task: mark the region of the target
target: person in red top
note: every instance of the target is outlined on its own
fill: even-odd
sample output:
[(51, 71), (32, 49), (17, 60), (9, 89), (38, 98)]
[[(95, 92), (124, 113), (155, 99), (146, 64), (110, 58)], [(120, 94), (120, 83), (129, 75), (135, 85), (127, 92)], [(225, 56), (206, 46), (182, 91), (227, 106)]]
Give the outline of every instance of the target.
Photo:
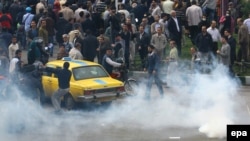
[(12, 22), (12, 18), (9, 12), (5, 11), (7, 12), (3, 11), (4, 12), (0, 13), (0, 24), (1, 28), (6, 27), (4, 28), (9, 29), (7, 30), (11, 33), (13, 33), (11, 26)]

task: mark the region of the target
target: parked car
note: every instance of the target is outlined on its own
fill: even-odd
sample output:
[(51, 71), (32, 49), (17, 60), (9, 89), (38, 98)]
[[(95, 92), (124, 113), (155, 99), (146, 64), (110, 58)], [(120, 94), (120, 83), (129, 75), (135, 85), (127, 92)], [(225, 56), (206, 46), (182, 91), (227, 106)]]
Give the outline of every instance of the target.
[[(46, 63), (46, 67), (57, 68), (62, 68), (65, 61), (70, 63), (69, 69), (72, 73), (72, 76), (70, 80), (70, 92), (63, 99), (65, 105), (67, 109), (71, 109), (75, 107), (77, 103), (86, 102), (93, 102), (110, 103), (117, 98), (125, 94), (124, 86), (123, 82), (112, 78), (106, 71), (102, 66), (96, 63), (83, 60), (73, 60), (70, 58), (66, 57), (61, 60), (57, 60)], [(58, 89), (58, 81), (57, 77), (54, 73), (44, 72), (42, 77), (42, 81), (44, 92), (43, 97), (47, 98), (51, 97), (54, 92)]]

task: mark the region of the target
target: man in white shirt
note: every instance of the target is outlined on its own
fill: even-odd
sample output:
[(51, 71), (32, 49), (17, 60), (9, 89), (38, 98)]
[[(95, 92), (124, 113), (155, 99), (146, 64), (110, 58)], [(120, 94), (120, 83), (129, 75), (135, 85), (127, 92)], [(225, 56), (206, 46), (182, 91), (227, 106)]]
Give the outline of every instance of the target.
[(221, 39), (221, 35), (219, 31), (216, 27), (216, 21), (212, 21), (211, 24), (211, 25), (207, 30), (207, 32), (212, 36), (213, 46), (212, 44), (212, 49), (211, 49), (214, 56), (216, 56), (218, 48), (218, 43)]
[(75, 47), (72, 48), (69, 53), (69, 57), (71, 57), (73, 59), (78, 60), (82, 60), (83, 58), (83, 57), (80, 51), (81, 49), (81, 44), (80, 43), (76, 43)]
[(15, 55), (16, 55), (15, 57), (11, 59), (9, 69), (9, 73), (10, 73), (12, 78), (15, 79), (16, 79), (16, 77), (18, 73), (18, 71), (20, 71), (22, 64), (21, 58), (22, 54), (22, 51), (18, 49), (17, 51), (16, 49)]
[(20, 49), (19, 48), (19, 45), (17, 43), (17, 38), (18, 37), (14, 36), (12, 38), (12, 43), (10, 44), (8, 50), (9, 48), (9, 57), (10, 61), (14, 56), (15, 58), (15, 54), (16, 50)]
[(173, 9), (174, 2), (171, 0), (166, 0), (162, 2), (162, 8), (164, 12), (165, 13), (169, 15), (171, 14), (171, 12)]
[(195, 40), (198, 33), (200, 32), (198, 26), (202, 18), (202, 9), (198, 6), (197, 5), (197, 4), (196, 0), (192, 0), (192, 4), (191, 6), (187, 8), (186, 13), (187, 20), (189, 28), (189, 31), (191, 36), (191, 40), (194, 46), (195, 43)]

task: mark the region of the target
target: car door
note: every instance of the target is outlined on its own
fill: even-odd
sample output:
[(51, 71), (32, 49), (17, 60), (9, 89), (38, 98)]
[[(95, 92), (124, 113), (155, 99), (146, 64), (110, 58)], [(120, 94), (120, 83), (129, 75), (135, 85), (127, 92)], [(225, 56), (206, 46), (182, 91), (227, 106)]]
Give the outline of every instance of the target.
[[(43, 73), (42, 80), (43, 87), (45, 95), (47, 96), (51, 96), (53, 94), (52, 87), (53, 87), (52, 85), (53, 77), (53, 73), (44, 71)], [(46, 67), (54, 68), (56, 67), (52, 65), (47, 65)]]
[[(58, 88), (58, 78), (56, 74), (54, 73), (52, 73), (51, 82), (50, 84), (51, 86), (52, 95)], [(56, 66), (56, 69), (60, 69), (63, 67)]]

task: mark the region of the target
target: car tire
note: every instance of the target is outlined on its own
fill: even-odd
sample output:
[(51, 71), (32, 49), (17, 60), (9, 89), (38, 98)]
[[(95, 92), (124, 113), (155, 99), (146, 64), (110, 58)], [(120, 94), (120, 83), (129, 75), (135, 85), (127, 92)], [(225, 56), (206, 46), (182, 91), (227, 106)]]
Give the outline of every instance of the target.
[(76, 103), (70, 93), (69, 93), (65, 95), (64, 100), (65, 107), (67, 110), (71, 110), (75, 108), (76, 104)]
[(139, 85), (138, 84), (136, 80), (134, 79), (129, 79), (125, 81), (124, 84), (124, 88), (127, 95), (131, 96), (136, 95), (136, 91), (133, 89), (137, 88), (135, 87)]

